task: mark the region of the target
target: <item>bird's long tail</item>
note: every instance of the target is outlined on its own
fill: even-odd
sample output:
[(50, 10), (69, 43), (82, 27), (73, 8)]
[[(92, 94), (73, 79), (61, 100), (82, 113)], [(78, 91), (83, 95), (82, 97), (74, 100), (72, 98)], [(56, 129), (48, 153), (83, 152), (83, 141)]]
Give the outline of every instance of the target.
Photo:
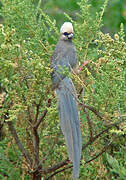
[(58, 95), (59, 105), (59, 109), (60, 123), (62, 131), (64, 135), (67, 147), (69, 158), (73, 163), (73, 178), (75, 179), (79, 177), (79, 171), (81, 155), (82, 143), (81, 137), (80, 124), (78, 115), (78, 111), (76, 103), (76, 93), (72, 80), (67, 77), (60, 82), (60, 84), (59, 88), (56, 89), (57, 97)]

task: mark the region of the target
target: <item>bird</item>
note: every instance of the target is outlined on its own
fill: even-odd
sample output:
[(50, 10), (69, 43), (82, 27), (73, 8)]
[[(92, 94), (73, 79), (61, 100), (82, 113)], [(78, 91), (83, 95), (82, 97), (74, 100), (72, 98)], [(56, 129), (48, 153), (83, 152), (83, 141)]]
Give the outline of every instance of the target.
[(77, 103), (77, 95), (76, 90), (72, 81), (70, 77), (69, 78), (63, 70), (67, 68), (69, 72), (76, 67), (77, 63), (77, 58), (76, 49), (72, 41), (74, 34), (73, 26), (71, 22), (64, 22), (60, 29), (60, 37), (52, 56), (51, 61), (51, 67), (52, 71), (51, 74), (52, 86), (56, 93), (56, 94), (58, 101), (58, 109), (59, 113), (60, 125), (63, 135), (64, 135), (68, 153), (69, 160), (73, 163), (73, 179), (78, 179), (79, 177), (80, 165), (82, 146), (82, 141), (80, 125), (78, 110)]

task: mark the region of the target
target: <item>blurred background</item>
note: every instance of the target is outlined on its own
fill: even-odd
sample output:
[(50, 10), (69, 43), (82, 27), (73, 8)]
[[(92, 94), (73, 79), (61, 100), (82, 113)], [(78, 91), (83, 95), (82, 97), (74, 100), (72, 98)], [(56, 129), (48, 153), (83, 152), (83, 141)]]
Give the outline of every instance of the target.
[[(53, 18), (51, 19), (56, 19), (57, 25), (58, 26), (60, 27), (63, 22), (68, 20), (64, 15), (64, 13), (66, 13), (71, 16), (74, 20), (76, 19), (77, 21), (76, 13), (79, 12), (79, 8), (78, 3), (81, 1), (79, 0), (61, 0), (63, 1), (57, 0), (31, 0), (36, 7), (38, 6), (38, 3), (40, 3), (40, 7), (50, 16)], [(126, 0), (109, 0), (108, 5), (105, 12), (103, 20), (103, 25), (104, 23), (103, 29), (102, 27), (103, 32), (108, 33), (108, 32), (112, 35), (119, 31), (120, 25), (122, 22), (124, 25), (125, 33), (126, 31)], [(93, 0), (89, 0), (89, 4), (90, 2), (92, 6), (91, 7), (92, 14), (94, 15), (94, 13), (99, 11), (103, 4), (105, 0), (99, 0), (101, 1)], [(2, 16), (0, 16), (0, 17), (0, 21), (2, 24), (3, 20)], [(2, 7), (2, 1), (0, 1), (0, 7)]]
[[(106, 34), (108, 31), (111, 35), (119, 31), (120, 25), (122, 22), (124, 25), (125, 33), (126, 31), (126, 0), (109, 0), (108, 5), (105, 12), (103, 20), (104, 27), (103, 25), (103, 30)], [(57, 22), (58, 27), (59, 26), (65, 21), (67, 21), (67, 18), (65, 18), (64, 13), (66, 13), (72, 17), (72, 18), (77, 20), (76, 17), (76, 13), (79, 12), (79, 8), (78, 3), (81, 1), (79, 0), (61, 0), (63, 1), (57, 0), (42, 0), (41, 3), (41, 8), (49, 15), (53, 18), (55, 18)], [(102, 7), (105, 0), (99, 0), (101, 1), (93, 0), (89, 0), (89, 4), (90, 2), (92, 6), (91, 9), (93, 15), (96, 12), (100, 11), (101, 6)], [(33, 2), (37, 7), (38, 1), (38, 0), (33, 0)]]

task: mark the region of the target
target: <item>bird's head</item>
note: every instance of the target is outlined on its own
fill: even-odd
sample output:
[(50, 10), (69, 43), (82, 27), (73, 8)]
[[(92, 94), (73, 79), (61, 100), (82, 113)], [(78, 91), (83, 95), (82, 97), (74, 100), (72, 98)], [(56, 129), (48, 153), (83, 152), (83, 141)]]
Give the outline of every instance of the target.
[(60, 39), (65, 40), (71, 40), (73, 37), (74, 32), (73, 31), (73, 27), (71, 22), (66, 22), (61, 26), (60, 31)]

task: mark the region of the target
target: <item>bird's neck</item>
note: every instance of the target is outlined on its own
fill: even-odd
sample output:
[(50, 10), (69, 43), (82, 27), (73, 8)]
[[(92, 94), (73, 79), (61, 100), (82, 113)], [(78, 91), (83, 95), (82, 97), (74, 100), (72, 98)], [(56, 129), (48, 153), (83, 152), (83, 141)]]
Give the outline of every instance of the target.
[(67, 44), (72, 43), (72, 39), (69, 39), (65, 40), (61, 38), (60, 37), (60, 41), (62, 41), (64, 43), (69, 43)]

